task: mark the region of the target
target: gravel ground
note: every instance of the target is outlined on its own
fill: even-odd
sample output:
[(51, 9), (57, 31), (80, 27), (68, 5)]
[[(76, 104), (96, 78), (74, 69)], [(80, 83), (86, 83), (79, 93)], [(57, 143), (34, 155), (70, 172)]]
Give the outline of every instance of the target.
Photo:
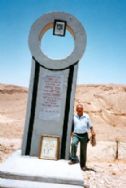
[(97, 172), (91, 171), (87, 171), (83, 172), (85, 185), (85, 188), (126, 188), (126, 163), (122, 161), (114, 161), (116, 162), (108, 163), (103, 162), (101, 163), (95, 162), (91, 164), (90, 162), (89, 165), (89, 166), (95, 168), (93, 169)]

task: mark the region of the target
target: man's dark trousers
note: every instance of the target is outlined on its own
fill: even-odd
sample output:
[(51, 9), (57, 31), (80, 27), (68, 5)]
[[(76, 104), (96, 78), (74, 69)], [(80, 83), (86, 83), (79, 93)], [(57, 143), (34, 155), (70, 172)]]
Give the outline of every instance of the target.
[(70, 156), (72, 161), (78, 161), (78, 158), (76, 154), (77, 152), (77, 148), (79, 141), (80, 143), (80, 164), (81, 168), (85, 167), (86, 166), (87, 154), (87, 144), (89, 140), (88, 137), (88, 133), (80, 134), (74, 133), (72, 138), (71, 149), (71, 156)]

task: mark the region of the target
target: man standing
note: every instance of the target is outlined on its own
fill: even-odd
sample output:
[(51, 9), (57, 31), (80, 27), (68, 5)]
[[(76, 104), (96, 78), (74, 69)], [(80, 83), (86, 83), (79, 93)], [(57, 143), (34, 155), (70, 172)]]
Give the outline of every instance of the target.
[(71, 162), (70, 160), (69, 164), (74, 164), (78, 162), (78, 158), (76, 154), (77, 150), (78, 143), (80, 142), (80, 166), (83, 171), (88, 170), (87, 166), (86, 168), (87, 151), (87, 144), (89, 140), (88, 136), (88, 132), (90, 129), (91, 135), (91, 136), (95, 136), (95, 133), (91, 124), (91, 122), (89, 117), (85, 112), (84, 114), (84, 109), (82, 104), (78, 104), (76, 107), (76, 111), (77, 113), (78, 114), (74, 115), (72, 131), (72, 135), (71, 152), (70, 156)]

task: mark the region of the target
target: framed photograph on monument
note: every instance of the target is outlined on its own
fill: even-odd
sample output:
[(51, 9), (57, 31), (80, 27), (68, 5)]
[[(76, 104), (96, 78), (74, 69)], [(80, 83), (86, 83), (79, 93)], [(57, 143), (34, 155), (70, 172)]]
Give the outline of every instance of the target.
[(53, 31), (53, 35), (64, 36), (65, 36), (66, 30), (66, 21), (60, 20), (54, 20)]
[(40, 143), (40, 147), (39, 158), (42, 159), (58, 160), (59, 158), (59, 149), (60, 143), (59, 145), (60, 141), (60, 137), (57, 136), (43, 135), (41, 137)]

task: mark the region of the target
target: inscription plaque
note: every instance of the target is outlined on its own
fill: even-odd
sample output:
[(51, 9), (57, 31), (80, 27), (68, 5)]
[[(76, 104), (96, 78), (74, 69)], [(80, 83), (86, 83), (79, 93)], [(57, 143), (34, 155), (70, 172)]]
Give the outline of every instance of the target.
[(47, 74), (46, 72), (42, 77), (41, 87), (40, 96), (40, 104), (39, 119), (47, 120), (51, 120), (58, 119), (60, 118), (61, 104), (63, 92), (63, 84), (64, 78), (62, 74), (57, 72), (57, 73), (50, 72)]

